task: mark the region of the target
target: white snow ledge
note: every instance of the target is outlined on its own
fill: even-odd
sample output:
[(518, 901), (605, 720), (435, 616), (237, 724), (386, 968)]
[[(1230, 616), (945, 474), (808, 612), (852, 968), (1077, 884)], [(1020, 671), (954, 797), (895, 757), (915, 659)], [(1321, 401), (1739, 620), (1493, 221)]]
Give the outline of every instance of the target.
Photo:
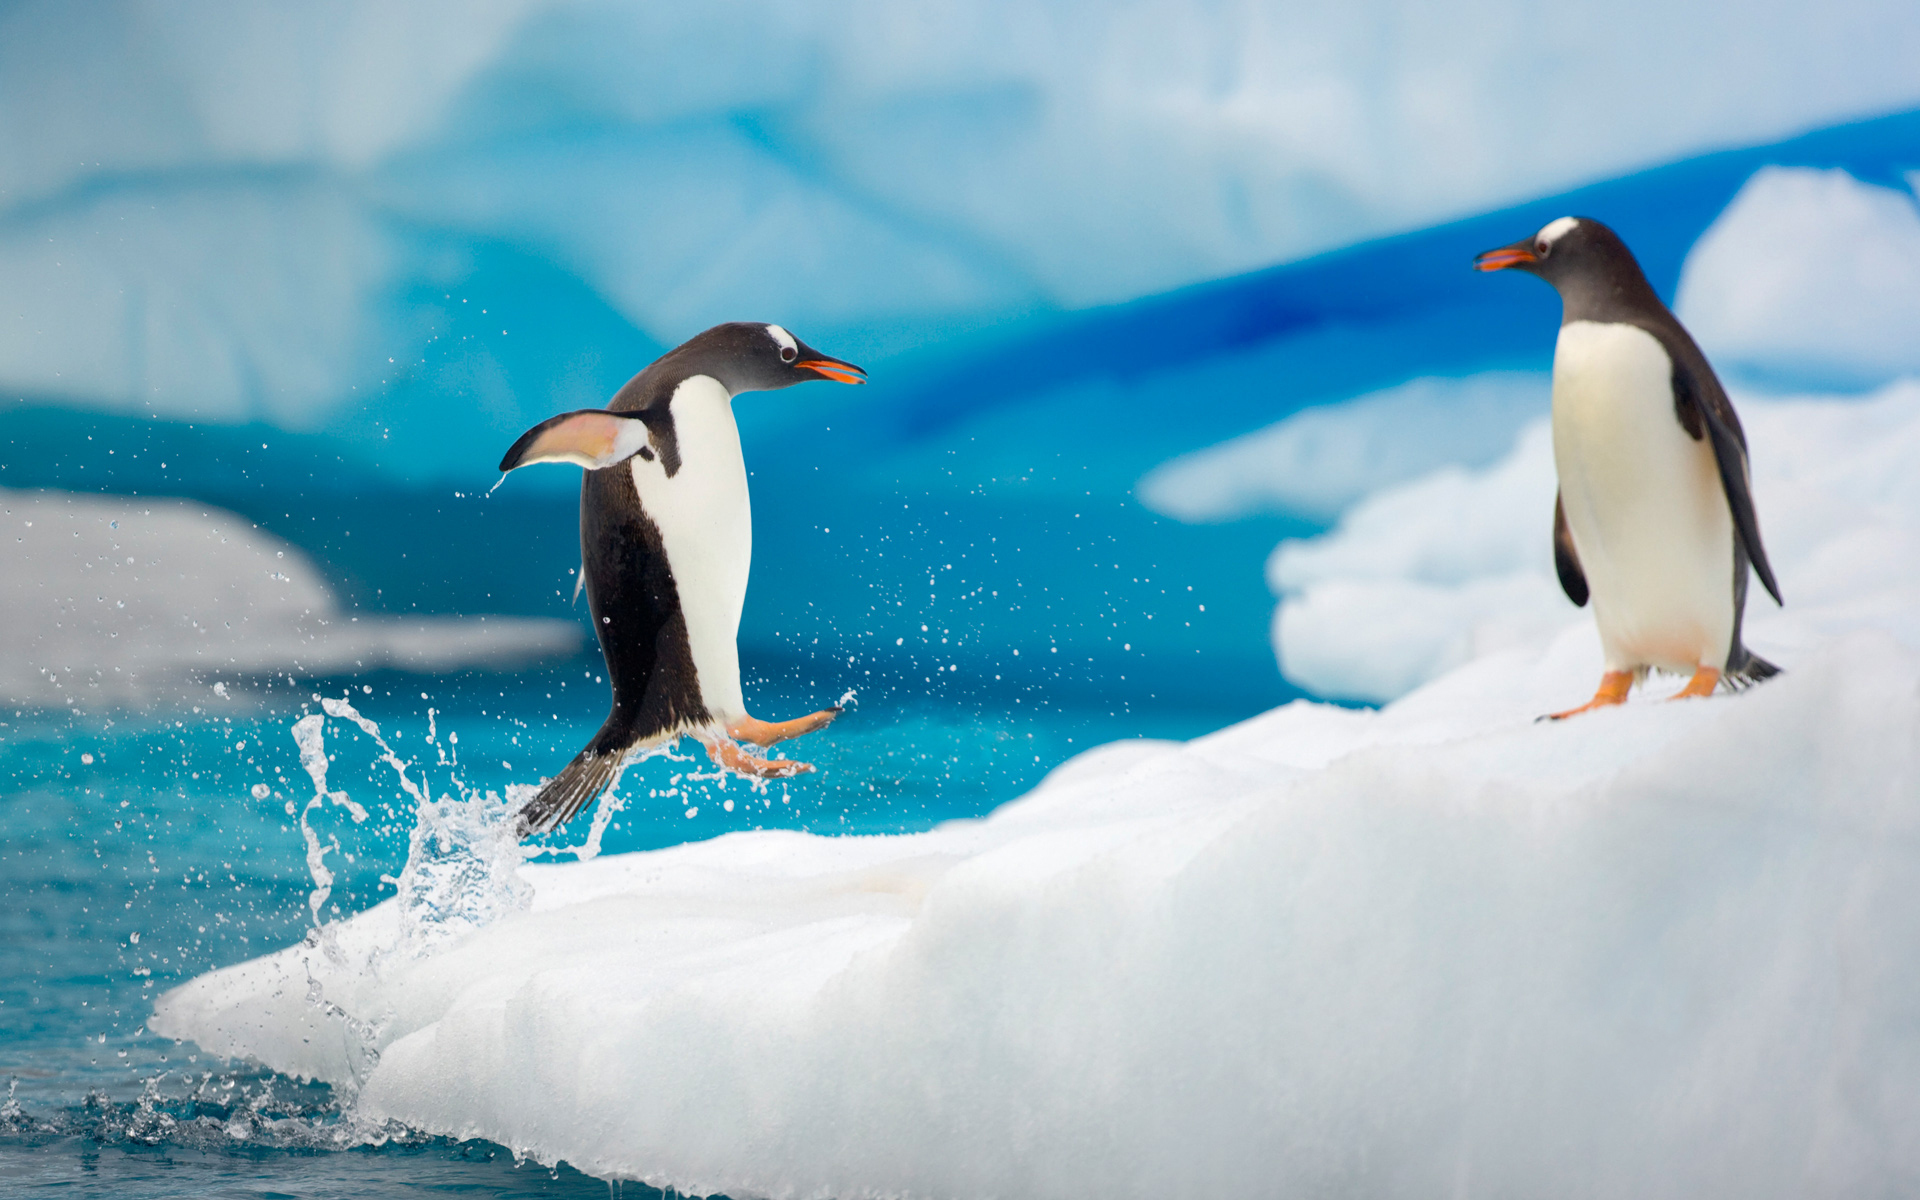
[[(301, 946), (198, 978), (158, 999), (152, 1030), (338, 1083), (362, 1070), (357, 1115), (500, 1144), (601, 1175), (736, 1197), (1438, 1196), (1749, 1197), (1897, 1194), (1920, 1172), (1920, 656), (1870, 629), (1805, 649), (1782, 678), (1742, 695), (1668, 704), (1645, 699), (1556, 726), (1532, 718), (1589, 690), (1600, 665), (1591, 629), (1575, 628), (1547, 648), (1490, 654), (1376, 713), (1297, 703), (1194, 742), (1097, 749), (991, 817), (912, 836), (839, 838), (759, 831), (648, 853), (524, 869), (534, 904), (423, 959), (379, 955), (396, 931), (390, 902), (342, 925), (338, 959)], [(366, 1046), (310, 994), (350, 1014), (373, 1040)]]

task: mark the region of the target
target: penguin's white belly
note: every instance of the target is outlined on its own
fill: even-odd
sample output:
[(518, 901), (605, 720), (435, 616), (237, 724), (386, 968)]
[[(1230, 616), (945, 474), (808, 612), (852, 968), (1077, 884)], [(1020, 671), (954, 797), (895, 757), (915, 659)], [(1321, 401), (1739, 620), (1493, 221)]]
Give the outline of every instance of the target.
[(737, 651), (737, 635), (750, 569), (752, 533), (748, 483), (729, 393), (716, 379), (697, 375), (680, 384), (669, 402), (680, 459), (680, 469), (669, 479), (657, 454), (651, 461), (637, 455), (628, 461), (643, 508), (658, 528), (678, 594), (703, 703), (713, 718), (725, 724), (745, 716)]
[(1555, 356), (1552, 400), (1554, 453), (1566, 519), (1591, 594), (1596, 621), (1610, 671), (1652, 667), (1689, 674), (1701, 666), (1724, 668), (1732, 637), (1734, 536), (1729, 508), (1709, 441), (1692, 439), (1679, 422), (1674, 405), (1671, 359), (1653, 335), (1631, 325), (1575, 321), (1561, 328)]

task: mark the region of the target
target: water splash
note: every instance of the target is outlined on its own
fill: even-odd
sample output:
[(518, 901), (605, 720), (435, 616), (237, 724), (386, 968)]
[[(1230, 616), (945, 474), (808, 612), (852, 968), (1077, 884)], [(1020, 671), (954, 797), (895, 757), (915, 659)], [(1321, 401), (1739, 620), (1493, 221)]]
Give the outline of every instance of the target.
[(391, 1019), (391, 1013), (380, 1019), (372, 1021), (361, 1020), (326, 997), (322, 983), (313, 975), (311, 963), (305, 962), (308, 984), (306, 1002), (342, 1027), (348, 1036), (347, 1041), (349, 1079), (339, 1091), (350, 1107), (364, 1081), (379, 1064), (385, 1030)]
[[(414, 803), (415, 824), (410, 834), (408, 858), (398, 877), (383, 877), (396, 888), (399, 911), (399, 939), (387, 952), (415, 958), (532, 903), (532, 890), (516, 873), (524, 858), (512, 819), (533, 789), (509, 786), (507, 798), (467, 787), (458, 775), (457, 734), (450, 733), (443, 744), (437, 726), (437, 713), (429, 708), (427, 742), (435, 748), (438, 766), (446, 768), (450, 788), (436, 797), (424, 770), (417, 781), (408, 772), (416, 765), (401, 759), (382, 735), (378, 725), (358, 712), (346, 699), (321, 699), (322, 713), (301, 718), (293, 727), (304, 765), (315, 780), (316, 799), (308, 804), (309, 813), (324, 797), (349, 806), (358, 822), (366, 813), (342, 793), (325, 792), (326, 755), (322, 733), (325, 717), (352, 723), (378, 747), (380, 761), (392, 771), (400, 788)], [(329, 848), (322, 848), (302, 815), (302, 829), (308, 840), (308, 863), (316, 883), (315, 898), (310, 898), (321, 947), (330, 945), (318, 914), (334, 879), (323, 863)]]
[(537, 789), (512, 784), (504, 801), (494, 792), (471, 792), (418, 804), (406, 863), (394, 882), (400, 909), (400, 953), (414, 957), (427, 955), (437, 947), (531, 905), (532, 888), (516, 874), (524, 859), (513, 817)]
[(389, 1119), (373, 1119), (358, 1113), (347, 1095), (321, 1084), (304, 1084), (242, 1066), (237, 1070), (196, 1073), (163, 1070), (144, 1079), (140, 1095), (132, 1101), (116, 1101), (93, 1091), (84, 1103), (38, 1117), (28, 1115), (16, 1105), (0, 1105), (0, 1130), (29, 1144), (77, 1137), (98, 1146), (142, 1147), (169, 1146), (209, 1153), (315, 1152), (365, 1147), (425, 1145), (437, 1140)]
[[(303, 717), (293, 725), (292, 736), (299, 750), (301, 764), (313, 782), (314, 794), (298, 814), (298, 823), (306, 845), (306, 862), (315, 886), (308, 899), (312, 925), (320, 944), (332, 955), (338, 955), (333, 940), (326, 935), (322, 909), (330, 897), (335, 876), (325, 863), (326, 854), (340, 850), (339, 838), (334, 835), (324, 847), (310, 822), (310, 815), (329, 801), (347, 809), (356, 824), (364, 823), (368, 815), (364, 807), (352, 801), (344, 791), (329, 791), (327, 787), (328, 762), (322, 729), (325, 718), (316, 714)], [(294, 804), (290, 799), (287, 804), (290, 814)]]

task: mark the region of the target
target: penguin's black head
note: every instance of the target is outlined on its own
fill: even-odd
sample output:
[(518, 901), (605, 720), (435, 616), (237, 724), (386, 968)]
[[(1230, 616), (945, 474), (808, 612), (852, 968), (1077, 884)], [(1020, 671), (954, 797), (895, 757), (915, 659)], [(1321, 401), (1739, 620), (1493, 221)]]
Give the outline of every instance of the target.
[(1557, 289), (1563, 302), (1563, 317), (1565, 321), (1630, 317), (1655, 318), (1666, 311), (1627, 246), (1613, 230), (1592, 218), (1568, 216), (1553, 220), (1529, 238), (1479, 254), (1473, 264), (1482, 273), (1516, 268), (1543, 278)]
[(1517, 268), (1556, 283), (1584, 270), (1590, 270), (1625, 252), (1625, 246), (1611, 229), (1590, 218), (1567, 216), (1550, 222), (1535, 234), (1512, 244), (1484, 252), (1475, 258), (1474, 267), (1483, 272)]
[(674, 353), (689, 358), (687, 366), (720, 379), (734, 395), (747, 391), (774, 390), (810, 381), (827, 380), (856, 385), (866, 382), (864, 369), (814, 350), (779, 325), (749, 322), (733, 322), (706, 330)]

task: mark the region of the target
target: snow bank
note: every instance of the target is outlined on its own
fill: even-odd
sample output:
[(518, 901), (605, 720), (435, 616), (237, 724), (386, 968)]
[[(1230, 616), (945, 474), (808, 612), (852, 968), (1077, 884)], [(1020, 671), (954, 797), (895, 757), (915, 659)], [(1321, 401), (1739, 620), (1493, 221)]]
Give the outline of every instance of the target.
[(396, 618), (345, 614), (303, 553), (231, 513), (174, 500), (0, 490), (0, 517), (13, 540), (0, 539), (0, 609), (9, 627), (0, 647), (0, 703), (56, 706), (143, 703), (191, 695), (205, 703), (216, 699), (210, 685), (267, 673), (338, 674), (390, 667), (431, 672), (475, 665), (510, 664), (575, 651), (581, 634), (571, 622), (509, 618)]
[[(1324, 696), (1386, 701), (1496, 648), (1532, 642), (1566, 625), (1590, 624), (1591, 618), (1564, 598), (1553, 575), (1550, 538), (1555, 481), (1547, 424), (1531, 427), (1505, 460), (1480, 472), (1451, 467), (1364, 500), (1322, 538), (1281, 543), (1268, 562), (1268, 580), (1281, 599), (1273, 623), (1275, 650), (1289, 679)], [(1920, 488), (1911, 465), (1920, 459), (1920, 382), (1907, 381), (1859, 401), (1818, 397), (1784, 401), (1737, 396), (1748, 437), (1762, 532), (1788, 605), (1782, 611), (1756, 587), (1748, 603), (1747, 642), (1768, 657), (1789, 664), (1797, 652), (1867, 616), (1909, 646), (1920, 648)]]
[(1919, 1171), (1920, 908), (1920, 657), (1884, 633), (1860, 632), (1799, 653), (1782, 679), (1745, 695), (1671, 705), (1645, 699), (1565, 725), (1537, 726), (1534, 714), (1584, 692), (1601, 665), (1592, 634), (1577, 628), (1546, 649), (1495, 654), (1377, 713), (1297, 703), (1189, 744), (1123, 744), (1090, 752), (990, 818), (902, 837), (824, 838), (792, 832), (742, 833), (662, 851), (523, 869), (534, 904), (426, 957), (397, 956), (398, 912), (391, 901), (338, 927), (334, 956), (305, 945), (202, 977), (159, 998), (150, 1027), (210, 1050), (358, 1087), (355, 1118), (496, 1140), (545, 1160), (697, 1193), (749, 1196), (1403, 1195), (1785, 1196), (1890, 1193)]
[(1688, 255), (1676, 298), (1676, 310), (1712, 359), (1735, 376), (1775, 382), (1871, 385), (1920, 371), (1920, 337), (1915, 337), (1915, 314), (1920, 312), (1920, 212), (1911, 193), (1865, 184), (1840, 170), (1770, 168), (1756, 173)]
[(1544, 373), (1490, 372), (1459, 379), (1423, 378), (1337, 404), (1306, 409), (1251, 434), (1173, 459), (1148, 473), (1135, 488), (1140, 500), (1155, 511), (1188, 522), (1224, 521), (1270, 510), (1329, 520), (1366, 495), (1448, 465), (1485, 466), (1509, 449), (1523, 424), (1548, 408), (1551, 382)]

